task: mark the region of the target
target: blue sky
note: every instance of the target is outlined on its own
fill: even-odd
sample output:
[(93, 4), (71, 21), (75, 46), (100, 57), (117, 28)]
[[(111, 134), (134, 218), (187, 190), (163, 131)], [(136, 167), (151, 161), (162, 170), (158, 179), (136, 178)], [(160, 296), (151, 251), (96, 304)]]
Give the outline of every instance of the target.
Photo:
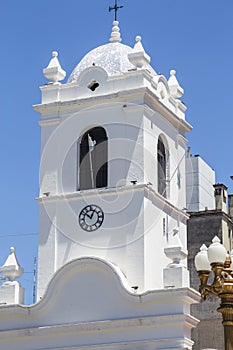
[[(39, 116), (32, 108), (33, 104), (41, 103), (39, 86), (47, 82), (41, 71), (47, 66), (53, 50), (57, 50), (62, 67), (67, 71), (67, 77), (85, 54), (95, 47), (108, 42), (114, 14), (108, 14), (108, 6), (114, 4), (114, 0), (69, 0), (65, 2), (60, 0), (20, 1), (1, 1), (0, 8), (1, 79), (0, 92), (1, 148), (1, 171), (0, 176), (1, 188), (0, 253), (0, 266), (4, 263), (11, 245), (16, 246), (18, 257), (26, 272), (21, 282), (27, 289), (26, 302), (32, 301), (32, 284), (33, 258), (37, 252), (38, 208), (35, 198), (38, 194), (39, 155), (40, 149), (40, 132), (38, 124)], [(159, 1), (119, 0), (119, 4), (125, 7), (118, 12), (123, 43), (133, 47), (136, 35), (141, 35), (144, 48), (151, 57), (151, 64), (157, 72), (163, 73), (168, 79), (170, 69), (176, 69), (179, 82), (185, 90), (183, 100), (188, 108), (185, 119), (193, 125), (193, 132), (187, 135), (193, 154), (199, 154), (216, 172), (217, 182), (223, 182), (229, 187), (228, 193), (233, 193), (233, 181), (229, 179), (233, 172), (233, 149), (232, 144), (233, 132), (233, 22), (232, 18), (233, 8), (232, 0), (222, 2), (218, 0), (206, 1), (169, 0)]]

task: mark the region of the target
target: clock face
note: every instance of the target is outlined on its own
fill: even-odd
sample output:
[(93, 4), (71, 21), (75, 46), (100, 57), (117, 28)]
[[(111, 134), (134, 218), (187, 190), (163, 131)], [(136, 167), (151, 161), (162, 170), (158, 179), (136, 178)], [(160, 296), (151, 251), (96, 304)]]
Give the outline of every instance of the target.
[(101, 208), (96, 205), (89, 205), (82, 209), (82, 210), (79, 215), (79, 223), (81, 228), (86, 231), (94, 231), (98, 229), (102, 224), (104, 219), (104, 214)]

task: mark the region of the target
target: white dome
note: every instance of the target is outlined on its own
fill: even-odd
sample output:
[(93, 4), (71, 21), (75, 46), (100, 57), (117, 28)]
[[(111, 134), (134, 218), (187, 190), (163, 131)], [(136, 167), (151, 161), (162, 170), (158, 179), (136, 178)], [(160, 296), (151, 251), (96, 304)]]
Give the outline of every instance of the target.
[[(69, 78), (68, 83), (76, 81), (80, 73), (87, 68), (94, 65), (102, 68), (106, 71), (108, 75), (116, 75), (127, 71), (136, 68), (128, 61), (128, 54), (134, 50), (132, 48), (126, 45), (122, 44), (118, 42), (110, 43), (98, 47), (89, 52), (80, 62), (74, 69)], [(152, 75), (156, 74), (152, 67), (149, 65), (145, 68), (149, 70)]]

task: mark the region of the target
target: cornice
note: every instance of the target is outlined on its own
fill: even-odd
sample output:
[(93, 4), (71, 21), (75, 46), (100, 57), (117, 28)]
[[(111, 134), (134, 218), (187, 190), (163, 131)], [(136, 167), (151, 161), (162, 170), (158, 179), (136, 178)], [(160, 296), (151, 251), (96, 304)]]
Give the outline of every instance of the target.
[(189, 132), (192, 130), (192, 126), (186, 121), (185, 120), (180, 118), (173, 112), (155, 96), (154, 92), (150, 89), (146, 88), (145, 96), (148, 101), (151, 105), (152, 109), (153, 109), (158, 112), (164, 117), (174, 126), (179, 130), (182, 132)]
[(145, 193), (146, 193), (148, 198), (153, 200), (159, 204), (161, 206), (169, 213), (176, 217), (181, 219), (182, 220), (186, 221), (189, 219), (189, 215), (186, 212), (172, 204), (169, 200), (165, 198), (161, 195), (155, 191), (153, 187), (146, 185), (145, 186)]
[[(50, 336), (58, 334), (61, 336), (62, 334), (83, 333), (99, 333), (100, 328), (102, 332), (111, 331), (119, 331), (123, 328), (130, 327), (136, 328), (147, 327), (156, 327), (161, 326), (165, 327), (172, 324), (175, 326), (180, 323), (184, 323), (188, 324), (191, 328), (196, 327), (199, 322), (196, 318), (190, 315), (180, 314), (174, 315), (162, 315), (147, 317), (138, 317), (115, 320), (79, 323), (69, 324), (56, 325), (52, 325), (40, 327), (35, 327), (9, 330), (5, 330), (1, 331), (1, 340), (6, 339), (10, 337), (15, 338), (21, 337), (25, 338), (25, 330), (28, 335), (33, 336)], [(155, 343), (159, 343), (165, 339), (157, 339)], [(64, 350), (64, 347), (60, 348)], [(137, 342), (141, 342), (140, 340)]]
[(60, 118), (44, 118), (40, 120), (39, 120), (38, 124), (41, 126), (47, 126), (58, 125), (60, 122)]
[(70, 193), (65, 193), (54, 195), (48, 196), (44, 196), (36, 198), (39, 204), (54, 202), (57, 202), (65, 200), (68, 201), (77, 201), (81, 200), (85, 197), (86, 198), (95, 198), (100, 196), (100, 195), (104, 197), (113, 195), (117, 193), (118, 195), (121, 194), (134, 191), (143, 191), (145, 186), (144, 184), (138, 184), (134, 185), (130, 185), (118, 187), (110, 188), (93, 189), (87, 190), (83, 190)]
[(83, 98), (66, 101), (58, 101), (50, 103), (41, 104), (33, 105), (35, 111), (41, 114), (45, 112), (55, 112), (59, 110), (72, 112), (78, 108), (82, 109), (105, 103), (120, 102), (126, 102), (127, 96), (136, 96), (145, 92), (145, 87), (134, 89), (129, 90), (125, 90), (118, 92), (90, 97)]
[[(146, 100), (154, 111), (160, 112), (162, 116), (166, 119), (179, 130), (183, 133), (185, 132), (189, 132), (192, 130), (192, 126), (187, 122), (183, 119), (180, 118), (165, 105), (161, 101), (156, 95), (153, 90), (147, 87), (141, 87), (135, 89), (120, 91), (120, 92), (108, 94), (85, 98), (77, 100), (65, 101), (61, 101), (45, 104), (34, 105), (33, 107), (36, 112), (47, 115), (51, 113), (63, 112), (69, 113), (85, 108), (101, 105), (99, 104), (104, 104), (106, 109), (108, 104), (115, 102), (126, 104), (126, 106), (129, 99), (140, 99), (142, 103), (137, 106), (144, 105)], [(53, 118), (46, 117), (46, 123), (52, 123)], [(112, 109), (112, 105), (108, 106)], [(125, 107), (125, 112), (127, 109)]]
[(124, 193), (143, 191), (145, 196), (149, 199), (153, 200), (159, 205), (163, 207), (167, 212), (171, 213), (176, 216), (185, 221), (189, 219), (189, 215), (184, 211), (172, 204), (169, 200), (165, 198), (154, 190), (152, 186), (142, 183), (141, 184), (129, 185), (119, 187), (109, 188), (93, 189), (73, 192), (71, 193), (63, 193), (55, 195), (47, 196), (43, 196), (36, 198), (37, 202), (41, 205), (50, 203), (66, 201), (79, 201), (84, 199), (97, 198), (100, 196), (105, 197), (113, 195), (117, 193), (117, 195), (126, 194)]
[(214, 210), (208, 210), (193, 212), (188, 212), (190, 219), (194, 218), (209, 217), (221, 217), (226, 221), (233, 225), (233, 221), (231, 217), (225, 212), (221, 210), (217, 209), (212, 209)]

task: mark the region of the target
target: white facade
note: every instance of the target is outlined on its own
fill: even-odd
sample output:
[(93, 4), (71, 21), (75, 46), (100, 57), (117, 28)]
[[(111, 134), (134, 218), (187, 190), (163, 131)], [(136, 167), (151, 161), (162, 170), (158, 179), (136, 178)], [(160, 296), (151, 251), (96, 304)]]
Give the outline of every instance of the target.
[[(188, 217), (184, 209), (186, 204), (185, 161), (186, 132), (191, 131), (191, 127), (185, 120), (185, 105), (178, 99), (183, 93), (173, 70), (169, 79), (157, 74), (149, 64), (150, 58), (145, 52), (141, 43), (141, 38), (137, 36), (134, 48), (121, 44), (118, 22), (114, 22), (110, 43), (89, 52), (73, 71), (66, 84), (61, 85), (58, 81), (66, 77), (55, 52), (44, 74), (52, 82), (42, 87), (42, 103), (33, 107), (41, 116), (41, 145), (40, 192), (38, 200), (40, 207), (37, 303), (29, 307), (19, 306), (0, 307), (0, 346), (9, 350), (76, 349), (192, 349), (191, 330), (199, 322), (190, 315), (190, 304), (198, 302), (199, 294), (189, 288), (189, 275), (186, 262), (187, 250), (186, 222)], [(106, 156), (107, 160), (101, 173), (103, 186), (97, 186), (99, 173), (93, 179), (96, 170), (95, 155)], [(104, 138), (101, 142), (91, 134), (96, 127)], [(91, 181), (86, 189), (83, 185), (88, 177)], [(81, 164), (87, 164), (86, 173), (82, 172)]]
[(191, 349), (190, 333), (192, 327), (196, 326), (197, 320), (186, 313), (193, 301), (198, 299), (196, 292), (186, 288), (153, 291), (138, 295), (132, 293), (124, 276), (118, 268), (98, 259), (87, 258), (75, 260), (65, 265), (52, 280), (45, 296), (40, 302), (29, 307), (19, 305), (0, 307), (0, 343), (1, 349), (14, 350), (42, 350), (55, 349), (59, 350), (90, 349), (175, 349)]
[[(169, 85), (165, 77), (157, 74), (149, 65), (138, 69), (129, 62), (129, 54), (134, 55), (134, 50), (118, 42), (114, 42), (93, 50), (82, 60), (72, 74), (67, 85), (51, 84), (42, 87), (42, 104), (34, 107), (41, 115), (42, 144), (41, 153), (41, 185), (39, 201), (41, 209), (40, 214), (38, 276), (38, 300), (42, 297), (48, 283), (57, 269), (73, 259), (91, 255), (111, 261), (123, 270), (131, 286), (137, 286), (140, 292), (163, 287), (162, 271), (168, 262), (163, 250), (167, 245), (172, 244), (173, 230), (178, 230), (182, 246), (186, 250), (186, 214), (182, 209), (186, 207), (185, 186), (185, 132), (190, 131), (191, 127), (185, 120), (184, 113), (186, 108), (180, 101), (171, 95)], [(108, 184), (105, 188), (80, 191), (79, 174), (80, 141), (85, 132), (96, 126), (104, 127), (107, 135), (108, 159)], [(97, 205), (104, 212), (104, 223), (95, 233), (83, 231), (78, 222), (79, 214), (85, 206), (93, 204)], [(159, 137), (163, 139), (167, 154), (167, 172), (166, 185), (167, 199), (158, 194), (157, 146)], [(93, 92), (89, 87), (92, 81), (100, 85)], [(50, 255), (50, 263), (44, 263)], [(134, 186), (130, 181), (138, 181)]]
[(208, 209), (208, 210), (215, 209), (215, 202), (214, 189), (213, 185), (215, 184), (215, 172), (199, 155), (193, 156), (189, 155), (186, 159), (186, 186), (187, 206), (187, 210), (190, 212), (202, 211)]

